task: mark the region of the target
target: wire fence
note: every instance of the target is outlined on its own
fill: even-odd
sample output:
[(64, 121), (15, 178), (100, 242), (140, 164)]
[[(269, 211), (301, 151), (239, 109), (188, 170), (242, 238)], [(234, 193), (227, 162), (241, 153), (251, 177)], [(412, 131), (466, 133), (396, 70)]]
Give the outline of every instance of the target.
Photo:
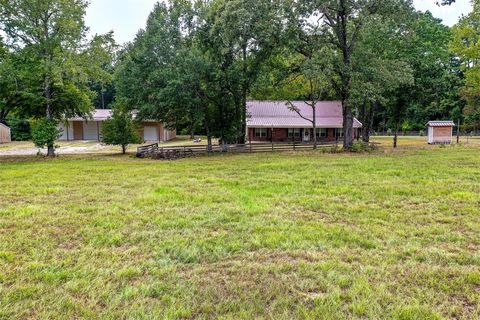
[[(428, 132), (425, 130), (421, 130), (419, 131), (403, 131), (399, 132), (399, 136), (418, 137), (423, 137), (428, 135)], [(480, 137), (480, 131), (471, 131), (467, 130), (465, 131), (460, 131), (460, 136), (464, 137), (468, 136), (473, 137)], [(390, 131), (372, 131), (370, 135), (373, 136), (394, 136), (394, 132)], [(454, 136), (458, 135), (457, 134), (455, 130), (454, 132)]]

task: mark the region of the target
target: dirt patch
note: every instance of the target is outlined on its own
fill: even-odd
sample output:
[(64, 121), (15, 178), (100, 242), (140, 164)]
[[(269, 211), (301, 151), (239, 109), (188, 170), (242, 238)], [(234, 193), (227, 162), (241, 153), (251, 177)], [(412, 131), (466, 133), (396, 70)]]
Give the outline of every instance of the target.
[[(75, 154), (94, 153), (109, 151), (111, 150), (111, 147), (103, 145), (99, 143), (91, 143), (81, 146), (77, 146), (73, 145), (69, 146), (62, 146), (56, 149), (56, 153), (59, 155)], [(0, 150), (0, 156), (22, 156), (35, 155), (39, 153), (46, 154), (47, 150), (35, 148), (33, 145), (30, 147), (22, 145), (17, 147), (14, 144), (12, 147), (5, 150)]]

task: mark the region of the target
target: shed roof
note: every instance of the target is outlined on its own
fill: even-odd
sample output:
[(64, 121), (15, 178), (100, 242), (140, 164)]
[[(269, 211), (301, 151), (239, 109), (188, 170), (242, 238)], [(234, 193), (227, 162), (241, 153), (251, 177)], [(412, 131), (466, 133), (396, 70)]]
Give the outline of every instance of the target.
[[(254, 128), (312, 128), (313, 126), (311, 122), (299, 116), (296, 112), (290, 109), (290, 104), (286, 101), (247, 101), (247, 126)], [(341, 102), (337, 101), (325, 101), (316, 103), (316, 116), (317, 128), (343, 128), (343, 114)], [(293, 101), (292, 103), (299, 111), (302, 116), (311, 120), (313, 119), (313, 110), (305, 101)], [(354, 128), (361, 128), (362, 124), (356, 119), (354, 119)]]
[(429, 127), (454, 127), (455, 125), (456, 124), (452, 121), (431, 121), (427, 123), (428, 128)]

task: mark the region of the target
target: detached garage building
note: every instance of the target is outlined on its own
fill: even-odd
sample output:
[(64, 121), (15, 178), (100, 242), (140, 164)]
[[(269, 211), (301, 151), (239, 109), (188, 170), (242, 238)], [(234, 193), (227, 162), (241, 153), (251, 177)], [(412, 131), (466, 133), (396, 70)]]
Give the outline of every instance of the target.
[(453, 140), (453, 129), (455, 125), (453, 121), (431, 121), (427, 124), (428, 128), (428, 138), (429, 144), (452, 144)]
[[(77, 118), (69, 119), (58, 126), (63, 132), (63, 133), (59, 140), (64, 141), (86, 140), (93, 141), (102, 141), (102, 128), (103, 122), (112, 116), (112, 110), (106, 109), (97, 109), (92, 113), (92, 117), (90, 119), (86, 120), (82, 118)], [(145, 121), (141, 123), (141, 134), (144, 140), (144, 141), (161, 142), (166, 142), (176, 138), (176, 131), (167, 129), (162, 122), (154, 121)]]

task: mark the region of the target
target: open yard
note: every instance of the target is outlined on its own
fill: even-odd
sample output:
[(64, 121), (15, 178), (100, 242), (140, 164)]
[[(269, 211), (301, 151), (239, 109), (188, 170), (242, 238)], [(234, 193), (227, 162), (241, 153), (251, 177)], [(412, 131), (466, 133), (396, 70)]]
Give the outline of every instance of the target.
[(367, 318), (417, 319), (480, 319), (480, 147), (476, 143), (460, 146), (416, 148), (425, 145), (413, 139), (404, 139), (411, 147), (395, 151), (383, 149), (371, 154), (350, 155), (315, 152), (275, 154), (233, 155), (194, 158), (172, 162), (160, 162), (113, 155), (70, 155), (51, 160), (32, 157), (0, 157), (0, 318), (55, 319), (176, 319), (180, 318), (275, 319), (309, 318), (324, 319)]
[[(83, 154), (108, 154), (120, 152), (120, 147), (106, 145), (97, 141), (58, 141), (56, 144), (56, 152), (60, 155)], [(35, 147), (33, 143), (29, 141), (23, 142), (14, 142), (6, 144), (0, 144), (0, 157), (4, 156), (22, 156), (35, 155), (38, 153), (39, 149)], [(189, 137), (181, 136), (176, 139), (167, 143), (163, 143), (162, 146), (179, 146), (192, 145), (193, 143)], [(134, 153), (138, 145), (130, 145), (128, 151)], [(206, 145), (205, 138), (201, 142), (194, 145)], [(40, 150), (42, 154), (46, 154), (46, 150)]]

